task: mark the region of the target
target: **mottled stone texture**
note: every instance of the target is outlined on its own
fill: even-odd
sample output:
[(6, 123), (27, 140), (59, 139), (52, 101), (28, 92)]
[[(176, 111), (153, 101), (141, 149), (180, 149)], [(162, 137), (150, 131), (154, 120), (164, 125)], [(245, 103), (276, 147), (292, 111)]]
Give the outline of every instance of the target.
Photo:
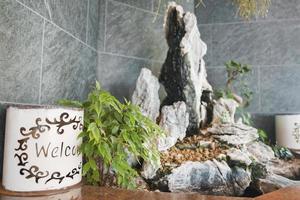
[(98, 17), (99, 4), (99, 0), (65, 0), (61, 1), (49, 0), (1, 0), (0, 3), (0, 170), (2, 174), (2, 163), (6, 108), (7, 104), (14, 103), (39, 104), (52, 104), (61, 98), (82, 99), (86, 97), (91, 85), (96, 80), (97, 52), (93, 49), (97, 47)]
[(210, 160), (203, 162), (192, 162), (190, 161), (183, 164), (179, 167), (172, 170), (172, 173), (168, 177), (168, 187), (171, 192), (196, 192), (202, 194), (233, 196), (242, 196), (246, 188), (247, 188), (251, 181), (250, 173), (241, 168), (237, 167), (231, 169), (225, 161)]
[[(183, 7), (185, 11), (194, 12), (194, 1), (196, 2), (197, 0), (153, 0), (153, 11), (164, 15), (168, 5), (171, 2), (175, 2)], [(161, 4), (158, 3), (161, 1)]]
[(31, 8), (40, 14), (44, 17), (52, 21), (56, 24), (80, 39), (85, 42), (86, 36), (86, 30), (87, 12), (88, 0), (58, 0), (60, 1), (54, 0), (22, 0), (24, 4)]
[(46, 23), (45, 30), (43, 63), (42, 86), (42, 103), (54, 103), (59, 99), (64, 98), (82, 100), (86, 98), (90, 88), (94, 84), (97, 61), (97, 54), (89, 48), (71, 37), (61, 30), (49, 23)]
[(131, 7), (124, 6), (124, 5), (117, 2), (112, 1), (108, 1), (107, 9), (106, 24), (106, 35), (105, 48), (107, 52), (111, 52), (113, 53), (149, 59), (163, 61), (166, 55), (166, 51), (167, 47), (163, 35), (163, 17), (158, 15), (155, 21), (155, 14)]
[(273, 141), (275, 132), (274, 129), (274, 113), (299, 112), (300, 108), (300, 98), (298, 81), (300, 77), (300, 41), (299, 37), (300, 31), (300, 6), (299, 1), (295, 0), (286, 1), (278, 0), (272, 0), (267, 17), (260, 17), (251, 19), (250, 22), (243, 21), (236, 13), (236, 8), (232, 1), (224, 0), (204, 0), (204, 6), (195, 7), (195, 13), (197, 16), (199, 29), (201, 33), (205, 33), (203, 40), (207, 43), (209, 51), (206, 57), (206, 61), (208, 70), (208, 79), (215, 88), (221, 88), (224, 84), (226, 77), (224, 63), (231, 59), (251, 65), (255, 68), (247, 81), (254, 93), (252, 104), (247, 110), (253, 113), (255, 126), (265, 129)]
[(39, 80), (41, 60), (42, 40), (42, 30), (43, 20), (25, 8), (14, 1), (4, 0), (0, 2), (0, 78), (0, 101), (20, 102), (27, 103), (38, 103), (39, 93)]
[(153, 1), (149, 0), (117, 0), (115, 1), (121, 2), (125, 4), (127, 4), (134, 7), (143, 9), (151, 11), (153, 6)]
[(129, 100), (135, 88), (135, 84), (138, 77), (140, 73), (140, 70), (144, 67), (150, 68), (153, 73), (157, 75), (158, 72), (161, 65), (160, 63), (155, 63), (148, 60), (144, 60), (114, 55), (102, 54), (98, 54), (98, 58), (97, 77), (101, 84), (104, 89), (108, 90), (119, 99), (122, 100), (125, 98)]

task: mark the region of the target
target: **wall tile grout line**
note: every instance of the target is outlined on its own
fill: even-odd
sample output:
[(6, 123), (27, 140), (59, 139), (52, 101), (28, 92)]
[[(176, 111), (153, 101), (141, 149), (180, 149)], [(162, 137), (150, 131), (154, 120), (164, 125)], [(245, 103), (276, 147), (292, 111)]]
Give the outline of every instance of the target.
[[(122, 5), (123, 5), (127, 7), (133, 8), (138, 10), (141, 11), (149, 13), (155, 15), (157, 14), (156, 12), (151, 11), (141, 8), (133, 6), (130, 5), (119, 1), (113, 0), (106, 0), (109, 1)], [(159, 16), (164, 16), (161, 14), (159, 12), (158, 15)]]
[(211, 25), (227, 25), (244, 24), (248, 24), (265, 23), (279, 22), (294, 21), (300, 21), (300, 18), (288, 18), (284, 19), (276, 19), (260, 20), (244, 21), (228, 22), (224, 22), (208, 23), (198, 23), (200, 22), (196, 23), (200, 26)]
[(259, 100), (258, 98), (259, 102), (259, 110), (262, 110), (262, 104), (261, 89), (261, 68), (262, 67), (258, 66), (258, 91), (259, 95), (258, 96)]
[(144, 58), (132, 56), (130, 56), (119, 54), (114, 53), (110, 52), (101, 51), (97, 51), (99, 55), (100, 54), (104, 54), (108, 55), (121, 57), (128, 58), (132, 59), (145, 61), (159, 63), (163, 63), (164, 61), (157, 60)]
[(106, 39), (107, 25), (107, 14), (108, 0), (105, 0), (105, 4), (104, 17), (104, 33), (103, 46), (103, 50), (106, 51)]
[[(139, 60), (147, 61), (152, 62), (163, 63), (163, 61), (158, 60), (150, 59), (139, 57), (124, 55), (111, 52), (107, 52), (105, 47), (104, 51), (99, 51), (93, 47), (87, 44), (72, 34), (56, 24), (50, 20), (46, 18), (23, 3), (18, 0), (14, 0), (18, 3), (24, 7), (40, 17), (46, 21), (44, 22), (48, 22), (51, 24), (64, 32), (79, 42), (92, 50), (97, 53), (101, 53), (104, 54), (117, 56), (134, 59)], [(106, 29), (104, 34), (105, 38), (104, 43), (106, 43)], [(117, 2), (113, 0), (106, 0), (106, 5), (108, 1), (112, 1)], [(121, 3), (122, 4), (126, 5), (127, 4)], [(105, 21), (106, 19), (107, 15), (106, 17), (105, 15)], [(106, 21), (105, 24), (106, 26)], [(119, 1), (118, 3), (120, 3)], [(131, 5), (130, 7), (132, 7)], [(141, 10), (143, 10), (142, 8)]]
[(214, 55), (214, 47), (212, 46), (214, 46), (213, 42), (214, 28), (213, 30), (214, 27), (213, 26), (209, 26), (210, 32), (210, 36), (209, 40), (210, 40), (211, 49), (209, 53), (210, 53), (210, 57), (208, 57), (212, 60), (210, 61), (211, 63)]
[(70, 36), (74, 39), (81, 43), (87, 47), (93, 50), (93, 51), (97, 52), (97, 50), (84, 42), (80, 39), (75, 36), (71, 33), (67, 31), (50, 20), (46, 18), (23, 3), (19, 1), (21, 0), (14, 0), (18, 3), (29, 10), (43, 19), (47, 22), (51, 23), (53, 25), (64, 32)]
[(88, 31), (89, 27), (89, 14), (90, 0), (87, 0), (87, 8), (86, 23), (86, 39), (85, 43), (88, 44), (88, 35), (89, 29)]
[[(261, 68), (265, 68), (280, 67), (285, 68), (285, 66), (291, 66), (300, 67), (300, 64), (292, 63), (286, 63), (286, 64), (284, 63), (280, 65), (272, 64), (267, 65), (267, 64), (262, 65), (258, 64), (251, 64), (245, 63), (251, 66), (255, 67), (259, 66)], [(223, 65), (206, 65), (206, 67), (207, 69), (212, 68), (225, 68), (225, 66)]]
[(152, 0), (151, 9), (152, 12), (154, 12), (154, 1), (156, 0)]
[(39, 96), (38, 103), (41, 104), (42, 90), (42, 85), (43, 69), (43, 62), (44, 50), (44, 46), (45, 30), (45, 24), (46, 22), (44, 18), (43, 23), (42, 38), (42, 43), (41, 47), (42, 45), (41, 54), (41, 60), (40, 73), (39, 88)]

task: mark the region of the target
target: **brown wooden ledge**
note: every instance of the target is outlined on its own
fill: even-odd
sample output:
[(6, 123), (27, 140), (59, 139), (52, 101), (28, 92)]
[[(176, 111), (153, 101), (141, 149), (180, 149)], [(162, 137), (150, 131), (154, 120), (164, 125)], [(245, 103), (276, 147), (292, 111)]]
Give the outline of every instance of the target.
[[(180, 193), (168, 193), (154, 192), (134, 191), (118, 189), (100, 187), (88, 186), (78, 186), (58, 194), (50, 194), (50, 196), (44, 196), (47, 194), (44, 192), (39, 195), (38, 196), (36, 192), (34, 196), (21, 197), (17, 197), (17, 199), (22, 200), (46, 200), (50, 199), (73, 200), (300, 200), (300, 187), (292, 187), (281, 189), (272, 193), (260, 196), (256, 198), (247, 198), (229, 197), (211, 196), (201, 195), (194, 193), (190, 194)], [(2, 189), (0, 192), (0, 199), (11, 200), (15, 200), (18, 193), (13, 194), (12, 192), (8, 193)]]

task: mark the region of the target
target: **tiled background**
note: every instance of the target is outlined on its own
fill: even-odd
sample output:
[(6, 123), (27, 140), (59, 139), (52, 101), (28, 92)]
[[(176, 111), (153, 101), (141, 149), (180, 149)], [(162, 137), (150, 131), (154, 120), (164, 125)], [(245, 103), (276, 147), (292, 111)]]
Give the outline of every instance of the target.
[(206, 43), (208, 44), (209, 52), (206, 58), (209, 79), (212, 84), (217, 87), (224, 85), (226, 74), (224, 68), (224, 63), (231, 59), (251, 65), (254, 70), (248, 82), (255, 94), (254, 99), (249, 110), (253, 114), (256, 125), (267, 130), (272, 137), (274, 137), (274, 115), (277, 113), (292, 113), (300, 111), (300, 39), (300, 2), (297, 0), (273, 0), (267, 16), (253, 19), (248, 22), (242, 21), (237, 14), (236, 8), (230, 0), (204, 0), (205, 7), (201, 6), (195, 8), (195, 13), (197, 17), (200, 31)]
[[(167, 49), (163, 31), (163, 16), (168, 0), (163, 0), (158, 11), (158, 0), (19, 0), (0, 0), (0, 174), (2, 170), (2, 153), (4, 133), (5, 109), (8, 103), (45, 104), (53, 104), (60, 98), (85, 99), (97, 78), (104, 88), (109, 90), (120, 99), (124, 97), (129, 98), (134, 88), (135, 82), (142, 67), (151, 68), (157, 75), (165, 57)], [(190, 11), (194, 11), (194, 0), (176, 0)]]
[[(3, 147), (5, 108), (8, 103), (52, 104), (61, 98), (84, 99), (97, 78), (104, 88), (109, 90), (120, 99), (124, 97), (129, 98), (134, 88), (135, 82), (141, 68), (146, 67), (151, 68), (157, 76), (166, 55), (167, 49), (163, 31), (163, 16), (168, 0), (162, 0), (162, 4), (158, 11), (158, 0), (7, 0), (0, 0), (0, 141)], [(273, 117), (275, 113), (296, 112), (300, 109), (300, 95), (298, 95), (300, 75), (300, 3), (296, 0), (272, 0), (272, 5), (267, 18), (255, 19), (249, 22), (244, 22), (236, 15), (236, 11), (230, 0), (204, 0), (205, 6), (194, 8), (194, 0), (177, 0), (185, 9), (196, 13), (201, 34), (203, 39), (208, 45), (208, 53), (206, 57), (209, 79), (216, 88), (223, 86), (226, 78), (223, 63), (231, 59), (250, 64), (254, 67), (252, 75), (248, 81), (255, 93), (255, 99), (249, 109), (254, 115), (254, 119), (257, 126), (265, 128), (269, 133), (274, 133), (274, 121)]]

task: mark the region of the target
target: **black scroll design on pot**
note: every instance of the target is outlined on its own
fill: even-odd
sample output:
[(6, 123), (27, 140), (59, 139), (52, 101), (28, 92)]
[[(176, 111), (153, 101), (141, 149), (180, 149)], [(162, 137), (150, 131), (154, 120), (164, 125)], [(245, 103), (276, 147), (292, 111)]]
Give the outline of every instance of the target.
[(28, 169), (24, 168), (20, 169), (20, 173), (21, 175), (25, 175), (25, 173), (28, 173), (28, 175), (24, 177), (27, 179), (29, 179), (34, 178), (36, 183), (38, 183), (39, 179), (47, 177), (49, 174), (49, 172), (47, 171), (43, 172), (38, 169), (40, 168), (34, 165), (32, 166)]
[(24, 162), (28, 160), (28, 154), (26, 153), (22, 153), (19, 155), (20, 154), (15, 154), (14, 157), (15, 159), (17, 157), (19, 161), (20, 162), (16, 165), (20, 166), (24, 166), (29, 162)]
[(79, 174), (80, 173), (78, 168), (73, 168), (72, 171), (67, 174), (66, 177), (73, 179), (75, 175)]
[(28, 129), (30, 130), (26, 132), (26, 128), (25, 127), (21, 127), (20, 129), (20, 133), (24, 136), (30, 136), (31, 134), (32, 138), (37, 139), (40, 137), (40, 133), (42, 133), (46, 131), (47, 130), (49, 131), (50, 130), (50, 126), (48, 125), (43, 125), (39, 123), (42, 121), (41, 118), (37, 118), (35, 122), (36, 124), (37, 125)]
[(74, 118), (70, 118), (68, 113), (65, 112), (60, 115), (59, 119), (54, 118), (53, 122), (46, 118), (45, 123), (41, 123), (43, 119), (39, 118), (36, 118), (35, 123), (37, 125), (30, 128), (28, 130), (24, 127), (20, 127), (20, 132), (23, 137), (17, 141), (19, 145), (14, 148), (15, 152), (14, 158), (18, 158), (18, 166), (21, 166), (19, 173), (27, 179), (34, 179), (37, 184), (40, 179), (47, 180), (43, 183), (46, 184), (52, 180), (58, 180), (59, 185), (65, 178), (71, 178), (72, 180), (75, 175), (80, 174), (80, 170), (82, 165), (81, 162), (77, 168), (72, 169), (72, 171), (62, 175), (60, 172), (56, 171), (52, 173), (48, 171), (44, 171), (39, 169), (39, 167), (35, 165), (31, 165), (29, 168), (25, 167), (28, 163), (28, 155), (26, 151), (28, 147), (28, 143), (27, 143), (30, 138), (36, 139), (40, 138), (41, 134), (51, 129), (50, 125), (56, 125), (58, 134), (63, 134), (64, 132), (63, 126), (71, 125), (74, 130), (78, 129), (83, 131), (82, 117), (75, 116)]
[(82, 118), (83, 117), (78, 117), (78, 121), (77, 118), (76, 120), (77, 116), (74, 117), (69, 119), (69, 114), (65, 112), (61, 114), (58, 120), (56, 118), (52, 121), (51, 121), (47, 118), (46, 117), (46, 122), (49, 124), (54, 125), (58, 128), (57, 131), (58, 134), (63, 134), (64, 132), (64, 131), (63, 127), (68, 125), (73, 124), (72, 128), (75, 130), (78, 128), (80, 129), (78, 130), (82, 130), (83, 126), (81, 122)]
[(66, 178), (69, 178), (73, 179), (75, 175), (80, 174), (80, 173), (82, 167), (82, 163), (80, 162), (79, 166), (77, 168), (73, 168), (72, 171), (69, 172), (66, 176)]
[(63, 180), (65, 177), (66, 176), (61, 176), (61, 173), (59, 172), (54, 172), (50, 175), (52, 176), (47, 180), (46, 180), (45, 184), (47, 184), (49, 181), (54, 180), (59, 180), (58, 184), (59, 183), (60, 184)]
[(27, 144), (28, 139), (29, 141), (29, 137), (28, 137), (18, 140), (19, 146), (18, 148), (15, 148), (15, 151), (20, 151), (18, 150), (25, 151), (27, 149), (28, 145)]

